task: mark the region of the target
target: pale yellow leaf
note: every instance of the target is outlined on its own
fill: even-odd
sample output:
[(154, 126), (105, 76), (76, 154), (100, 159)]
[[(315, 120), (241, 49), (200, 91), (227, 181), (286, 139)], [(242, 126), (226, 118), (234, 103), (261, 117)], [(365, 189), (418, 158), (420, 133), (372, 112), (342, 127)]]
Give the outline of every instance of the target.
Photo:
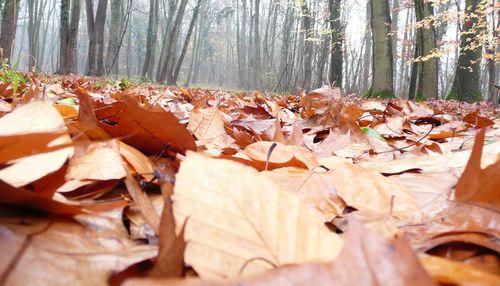
[(125, 177), (127, 174), (124, 161), (117, 150), (116, 144), (111, 141), (111, 146), (107, 146), (97, 143), (90, 144), (87, 149), (87, 153), (82, 156), (75, 157), (70, 160), (67, 174), (66, 175), (67, 180), (102, 180), (119, 179)]
[(118, 141), (119, 145), (119, 151), (122, 156), (132, 167), (136, 172), (149, 181), (155, 178), (153, 174), (155, 169), (154, 164), (149, 158), (135, 148), (120, 141)]
[(222, 149), (228, 147), (235, 142), (226, 132), (224, 126), (223, 113), (221, 113), (217, 107), (209, 107), (211, 108), (199, 109), (194, 109), (191, 113), (187, 129), (193, 133), (199, 141), (197, 145), (205, 145), (210, 144), (210, 148), (218, 148)]
[(185, 261), (192, 266), (203, 277), (236, 277), (247, 261), (249, 264), (243, 269), (243, 274), (256, 273), (272, 267), (269, 262), (276, 265), (318, 260), (327, 261), (336, 257), (342, 245), (342, 241), (337, 235), (326, 228), (320, 216), (300, 201), (298, 197), (280, 189), (274, 182), (254, 169), (232, 161), (211, 158), (189, 151), (186, 158), (182, 163), (176, 181), (174, 192), (174, 213), (177, 227), (181, 225), (188, 218), (185, 235), (188, 244), (185, 255)]
[(439, 257), (428, 255), (420, 255), (420, 260), (425, 269), (434, 280), (442, 284), (459, 285), (474, 285), (478, 286), (495, 285), (500, 285), (500, 276), (475, 268), (471, 266)]
[[(0, 135), (14, 135), (49, 132), (66, 131), (65, 122), (57, 110), (52, 104), (42, 101), (33, 101), (16, 109), (12, 112), (0, 118)], [(18, 187), (25, 185), (43, 177), (46, 175), (59, 169), (73, 153), (73, 146), (55, 151), (41, 154), (37, 154), (12, 161), (9, 167), (0, 170), (0, 179), (13, 186)], [(67, 134), (65, 134), (50, 142), (48, 146), (53, 146), (71, 143), (71, 137)]]

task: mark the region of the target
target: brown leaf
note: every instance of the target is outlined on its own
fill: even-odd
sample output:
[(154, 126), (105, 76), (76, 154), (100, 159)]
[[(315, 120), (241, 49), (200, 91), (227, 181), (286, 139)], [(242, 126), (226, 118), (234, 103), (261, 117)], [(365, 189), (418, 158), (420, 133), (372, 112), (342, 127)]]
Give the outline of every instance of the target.
[[(13, 135), (18, 135), (34, 133), (56, 133), (66, 131), (64, 120), (52, 104), (42, 101), (33, 101), (16, 109), (12, 112), (0, 118), (0, 136)], [(46, 175), (59, 169), (73, 153), (73, 147), (68, 147), (50, 152), (37, 154), (17, 159), (9, 166), (0, 171), (0, 179), (11, 185), (16, 187), (25, 185), (41, 178)], [(64, 134), (50, 142), (47, 146), (52, 147), (59, 145), (66, 145), (72, 142), (68, 134)]]
[(186, 150), (195, 150), (196, 147), (194, 139), (184, 126), (180, 124), (178, 119), (171, 113), (164, 110), (156, 106), (151, 107), (147, 110), (141, 107), (137, 101), (130, 95), (124, 95), (121, 102), (117, 102), (112, 104), (107, 108), (96, 110), (96, 116), (99, 121), (99, 126), (112, 136), (122, 138), (122, 141), (134, 147), (148, 155), (153, 154), (159, 155), (168, 146), (174, 151), (184, 154)]
[(484, 143), (485, 133), (485, 129), (481, 129), (477, 134), (471, 155), (466, 167), (462, 175), (455, 188), (455, 199), (459, 201), (475, 203), (486, 207), (490, 207), (499, 210), (500, 208), (500, 175), (500, 155), (495, 164), (489, 166), (484, 169), (481, 169), (481, 163), (482, 151)]
[(209, 107), (211, 108), (200, 109), (196, 109), (191, 112), (189, 123), (187, 129), (193, 133), (198, 140), (198, 145), (207, 147), (207, 149), (222, 149), (230, 147), (235, 141), (234, 139), (229, 136), (225, 130), (223, 118), (223, 113), (216, 107)]
[(138, 207), (140, 209), (141, 213), (145, 220), (154, 231), (157, 235), (159, 232), (160, 219), (153, 206), (149, 198), (146, 193), (142, 190), (140, 186), (130, 173), (128, 173), (125, 179), (125, 183), (128, 191), (132, 198), (134, 202)]
[(345, 201), (347, 205), (355, 208), (361, 211), (366, 210), (373, 214), (380, 214), (382, 219), (387, 216), (391, 216), (402, 221), (400, 223), (417, 222), (421, 219), (422, 215), (417, 202), (411, 195), (408, 189), (392, 180), (375, 171), (365, 169), (355, 164), (340, 163), (333, 172), (334, 184), (338, 195)]
[(80, 208), (62, 203), (51, 199), (46, 196), (20, 188), (16, 188), (0, 180), (0, 203), (3, 204), (38, 210), (50, 213), (62, 215), (75, 215), (83, 212)]
[(463, 121), (464, 121), (472, 125), (476, 128), (483, 128), (488, 127), (494, 125), (494, 123), (492, 120), (485, 117), (479, 115), (479, 112), (475, 111), (468, 114), (464, 116)]
[(128, 239), (127, 233), (120, 221), (121, 210), (117, 210), (111, 217), (104, 216), (80, 215), (76, 217), (77, 221), (58, 217), (32, 217), (18, 214), (14, 216), (0, 215), (0, 233), (2, 233), (2, 241), (0, 248), (2, 255), (2, 263), (0, 263), (0, 279), (4, 285), (35, 285), (39, 284), (54, 285), (104, 285), (112, 271), (120, 270), (138, 261), (154, 256), (156, 252), (155, 246), (139, 245)]
[(38, 133), (20, 134), (0, 136), (0, 163), (6, 163), (6, 162), (35, 154), (55, 151), (64, 148), (68, 147), (68, 145), (58, 145), (50, 147), (48, 145), (49, 143), (65, 134), (64, 130), (59, 132)]
[(334, 185), (332, 172), (319, 167), (312, 170), (307, 170), (299, 168), (281, 168), (268, 172), (263, 172), (264, 175), (272, 179), (282, 189), (297, 195), (304, 203), (320, 212), (323, 217), (325, 222), (328, 222), (340, 215), (347, 206), (343, 200), (338, 196)]
[(284, 167), (296, 167), (312, 169), (319, 165), (315, 156), (306, 149), (301, 147), (286, 145), (278, 142), (260, 141), (249, 145), (244, 150), (244, 154), (256, 163), (256, 167), (261, 170), (264, 170), (267, 164), (268, 170)]
[(118, 143), (115, 141), (110, 141), (106, 143), (93, 143), (88, 146), (79, 146), (75, 155), (70, 161), (66, 178), (69, 180), (103, 180), (120, 179), (126, 176), (127, 172), (124, 162), (118, 150)]
[(335, 261), (328, 263), (308, 263), (300, 265), (290, 265), (277, 268), (257, 275), (237, 278), (229, 280), (170, 280), (138, 279), (127, 281), (126, 286), (143, 285), (192, 285), (284, 285), (315, 285), (320, 286), (325, 285), (368, 285), (411, 286), (436, 285), (424, 269), (411, 248), (405, 240), (400, 238), (389, 240), (376, 234), (365, 228), (353, 219), (350, 223), (350, 230), (345, 239), (346, 243), (338, 257)]
[(439, 257), (427, 255), (423, 255), (420, 259), (425, 269), (435, 280), (441, 284), (468, 285), (488, 286), (489, 285), (500, 285), (500, 275), (492, 274), (470, 266)]

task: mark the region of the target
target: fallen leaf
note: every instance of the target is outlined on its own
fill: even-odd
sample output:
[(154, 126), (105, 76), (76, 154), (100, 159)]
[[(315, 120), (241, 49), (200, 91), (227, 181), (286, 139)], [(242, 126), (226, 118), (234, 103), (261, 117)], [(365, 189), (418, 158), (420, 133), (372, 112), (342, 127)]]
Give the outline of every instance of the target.
[(486, 207), (490, 207), (499, 210), (500, 208), (500, 190), (498, 186), (500, 186), (500, 177), (497, 175), (500, 174), (500, 156), (498, 156), (495, 164), (490, 165), (484, 169), (481, 169), (481, 160), (483, 149), (485, 134), (485, 129), (481, 129), (477, 134), (471, 155), (466, 167), (455, 188), (455, 199), (459, 201), (475, 203)]
[(141, 188), (137, 181), (133, 178), (131, 174), (127, 174), (125, 180), (126, 187), (134, 202), (140, 210), (142, 215), (145, 220), (154, 231), (157, 235), (159, 233), (160, 219), (153, 206), (148, 196), (144, 192)]
[(174, 213), (177, 225), (181, 224), (189, 217), (184, 238), (189, 241), (185, 255), (186, 263), (191, 264), (202, 277), (235, 277), (245, 264), (245, 273), (260, 272), (272, 266), (268, 263), (279, 265), (316, 260), (329, 260), (335, 258), (343, 243), (336, 234), (330, 232), (323, 224), (318, 214), (312, 211), (295, 196), (282, 190), (271, 180), (261, 175), (254, 169), (229, 160), (212, 159), (189, 151), (178, 172), (174, 192)]
[(411, 286), (436, 285), (424, 269), (413, 251), (406, 241), (400, 238), (388, 240), (366, 229), (358, 222), (352, 220), (349, 232), (345, 240), (346, 242), (341, 252), (336, 260), (329, 263), (307, 263), (299, 265), (287, 265), (255, 275), (239, 277), (235, 279), (225, 280), (197, 280), (193, 279), (175, 280), (153, 279), (134, 279), (126, 281), (125, 286), (146, 285), (188, 285), (192, 286), (197, 285), (247, 285), (251, 286), (264, 285), (315, 285), (319, 286), (334, 285), (344, 286), (357, 285), (402, 285)]
[[(0, 233), (2, 233), (2, 241), (0, 248), (2, 259), (0, 265), (1, 281), (6, 285), (35, 285), (39, 284), (58, 285), (104, 285), (112, 271), (120, 270), (138, 261), (154, 256), (156, 252), (155, 246), (139, 245), (128, 239), (126, 231), (121, 224), (115, 217), (96, 216), (86, 215), (77, 217), (78, 222), (58, 217), (32, 217), (18, 214), (14, 216), (0, 215)], [(121, 216), (121, 211), (116, 213)]]
[[(12, 112), (0, 118), (0, 136), (17, 135), (37, 133), (66, 132), (64, 120), (52, 104), (42, 101), (33, 101), (16, 109)], [(23, 186), (59, 169), (73, 153), (73, 147), (67, 147), (62, 149), (46, 153), (37, 154), (17, 159), (8, 163), (12, 164), (0, 171), (0, 179), (11, 185), (16, 187)], [(47, 146), (51, 147), (72, 143), (71, 139), (68, 134), (64, 134), (59, 137), (51, 141)]]
[(167, 148), (169, 148), (176, 152), (184, 154), (186, 150), (195, 150), (196, 147), (194, 139), (184, 126), (180, 124), (178, 119), (172, 114), (156, 106), (151, 107), (147, 110), (141, 107), (132, 95), (123, 95), (121, 102), (117, 102), (104, 109), (96, 110), (96, 116), (99, 121), (99, 126), (114, 137), (122, 138), (122, 141), (134, 147), (148, 155), (153, 154), (158, 155)]
[(360, 210), (364, 209), (368, 209), (375, 212), (390, 214), (396, 217), (411, 219), (419, 219), (422, 215), (418, 207), (417, 202), (410, 194), (410, 192), (404, 187), (375, 171), (369, 170), (354, 164), (344, 163), (340, 163), (333, 173), (334, 185), (337, 190), (338, 195), (350, 206)]
[(126, 176), (127, 172), (125, 167), (125, 163), (120, 155), (118, 148), (118, 143), (114, 141), (112, 141), (105, 143), (95, 143), (91, 144), (86, 148), (83, 146), (86, 150), (81, 150), (85, 153), (81, 155), (77, 151), (73, 158), (71, 158), (66, 176), (68, 180), (103, 180), (120, 179)]
[(255, 166), (264, 171), (267, 165), (269, 171), (270, 170), (283, 167), (298, 167), (312, 169), (319, 165), (314, 155), (302, 147), (287, 145), (278, 142), (261, 141), (248, 145), (244, 150), (244, 154), (248, 156), (248, 157), (259, 165)]
[(199, 141), (199, 145), (206, 146), (209, 148), (223, 149), (229, 147), (236, 141), (228, 135), (225, 130), (222, 112), (216, 107), (209, 107), (211, 108), (199, 109), (194, 109), (191, 113), (189, 122), (187, 129), (193, 133)]
[(470, 266), (435, 256), (423, 255), (420, 259), (426, 271), (432, 276), (434, 280), (442, 284), (469, 285), (485, 285), (483, 286), (492, 285), (500, 285), (500, 276), (492, 274)]
[(474, 127), (479, 129), (482, 128), (488, 127), (494, 125), (494, 123), (492, 120), (479, 115), (479, 112), (475, 111), (468, 114), (464, 116), (463, 121), (464, 121), (474, 126)]

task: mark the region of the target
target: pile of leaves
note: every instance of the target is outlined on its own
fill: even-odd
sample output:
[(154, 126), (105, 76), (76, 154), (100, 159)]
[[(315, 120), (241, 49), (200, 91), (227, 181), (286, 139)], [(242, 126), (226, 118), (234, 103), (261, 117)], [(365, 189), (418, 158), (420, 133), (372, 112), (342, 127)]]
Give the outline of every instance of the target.
[(17, 83), (0, 82), (0, 252), (0, 285), (235, 285), (500, 285), (500, 137), (498, 109), (486, 104), (466, 104), (453, 101), (414, 102), (398, 99), (388, 101), (342, 96), (339, 89), (324, 87), (305, 94), (281, 96), (256, 92), (232, 92), (135, 84), (84, 77), (33, 77)]

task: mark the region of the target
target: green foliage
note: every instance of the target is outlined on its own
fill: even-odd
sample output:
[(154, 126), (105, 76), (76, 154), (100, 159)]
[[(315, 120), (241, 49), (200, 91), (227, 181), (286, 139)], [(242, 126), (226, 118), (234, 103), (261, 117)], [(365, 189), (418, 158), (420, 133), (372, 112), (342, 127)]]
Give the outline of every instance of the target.
[(0, 82), (11, 82), (13, 87), (13, 93), (15, 94), (20, 84), (26, 84), (28, 80), (22, 73), (15, 71), (15, 67), (11, 68), (9, 64), (7, 59), (3, 59), (1, 64), (0, 71)]
[(479, 102), (483, 100), (481, 93), (476, 93), (471, 96), (473, 97), (467, 98), (462, 98), (456, 91), (452, 90), (453, 91), (450, 91), (445, 100), (469, 101), (467, 102)]
[(414, 99), (412, 100), (419, 102), (421, 102), (426, 101), (426, 97), (421, 94), (422, 93), (417, 93)]
[(365, 127), (361, 128), (362, 132), (368, 136), (369, 137), (375, 138), (384, 142), (386, 142), (385, 138), (383, 138), (380, 134), (379, 132), (374, 129), (369, 127)]
[(119, 84), (120, 89), (123, 90), (124, 90), (131, 87), (133, 84), (133, 82), (126, 78), (122, 78)]
[(373, 88), (371, 86), (363, 95), (364, 98), (379, 98), (383, 99), (394, 98), (395, 96), (393, 91), (390, 91), (386, 90), (376, 93), (373, 92)]
[(371, 98), (372, 93), (373, 89), (371, 86), (367, 91), (366, 90), (362, 97), (365, 98)]

